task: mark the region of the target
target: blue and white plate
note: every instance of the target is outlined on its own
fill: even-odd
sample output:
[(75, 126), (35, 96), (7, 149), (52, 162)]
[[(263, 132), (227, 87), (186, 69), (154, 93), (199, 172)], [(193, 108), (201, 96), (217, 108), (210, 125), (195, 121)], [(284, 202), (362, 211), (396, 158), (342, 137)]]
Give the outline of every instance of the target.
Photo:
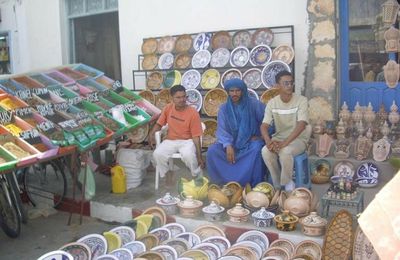
[(218, 246), (212, 243), (208, 242), (203, 242), (193, 247), (193, 249), (197, 249), (206, 252), (209, 257), (210, 260), (214, 260), (218, 259), (221, 255), (221, 254), (220, 250)]
[(366, 162), (361, 164), (358, 168), (356, 172), (356, 180), (358, 184), (362, 187), (373, 187), (377, 185), (378, 184), (379, 170), (378, 166), (375, 164), (371, 162)]
[(168, 52), (161, 55), (158, 61), (158, 65), (159, 69), (168, 69), (172, 68), (172, 67), (174, 63), (174, 57), (172, 53)]
[(263, 68), (261, 78), (263, 83), (266, 88), (270, 88), (276, 85), (275, 76), (280, 72), (285, 70), (291, 72), (291, 70), (289, 66), (285, 63), (281, 61), (273, 61), (269, 63)]
[(267, 64), (271, 59), (272, 55), (272, 51), (270, 47), (266, 45), (261, 44), (256, 46), (251, 50), (249, 60), (250, 58), (250, 63), (254, 66), (263, 66)]
[(38, 260), (73, 260), (74, 258), (70, 253), (60, 250), (55, 250), (57, 251), (52, 251), (45, 254), (38, 258)]
[(231, 245), (230, 241), (226, 238), (222, 236), (210, 236), (212, 237), (205, 238), (203, 241), (203, 243), (210, 242), (208, 243), (212, 243), (218, 246), (220, 250), (221, 254), (222, 253), (230, 247), (231, 247)]
[(236, 48), (231, 52), (230, 62), (231, 66), (236, 67), (242, 67), (246, 65), (248, 63), (249, 59), (249, 51), (246, 47), (240, 46)]
[(178, 234), (186, 232), (186, 231), (185, 227), (181, 224), (177, 223), (170, 223), (165, 225), (162, 227), (169, 229), (171, 232), (171, 237), (175, 238)]
[(212, 33), (199, 33), (195, 38), (193, 44), (193, 48), (197, 51), (201, 50), (205, 50), (209, 48), (211, 37), (212, 39)]
[(188, 89), (186, 92), (187, 100), (186, 98), (186, 103), (190, 106), (194, 107), (199, 112), (202, 106), (202, 96), (200, 92), (198, 90), (194, 89)]
[(251, 230), (244, 233), (240, 236), (239, 237), (236, 242), (246, 241), (250, 241), (254, 242), (259, 245), (262, 249), (263, 252), (266, 251), (269, 246), (269, 240), (268, 238), (263, 232), (255, 230)]
[(131, 242), (126, 244), (121, 248), (125, 248), (129, 250), (130, 250), (134, 258), (140, 254), (146, 251), (146, 247), (144, 243), (140, 241), (133, 241)]
[(77, 242), (81, 242), (85, 244), (90, 248), (93, 260), (100, 256), (107, 253), (107, 242), (103, 235), (95, 234), (90, 234), (88, 235), (83, 237), (78, 240)]
[(110, 230), (110, 232), (113, 232), (120, 236), (122, 241), (122, 245), (124, 245), (130, 242), (135, 240), (136, 234), (135, 236), (135, 232), (131, 227), (125, 226), (120, 226)]
[(169, 229), (161, 227), (162, 228), (157, 228), (151, 231), (150, 234), (154, 234), (158, 239), (160, 244), (161, 243), (171, 238), (171, 233)]
[(195, 68), (204, 68), (210, 63), (211, 57), (211, 53), (207, 50), (199, 50), (193, 55), (192, 60), (192, 67)]
[(260, 85), (261, 87), (262, 83), (261, 76), (262, 72), (260, 69), (256, 68), (252, 68), (248, 70), (243, 74), (243, 80), (249, 89), (257, 89)]
[(178, 254), (176, 250), (172, 247), (168, 245), (160, 245), (151, 249), (151, 251), (154, 251), (159, 253), (163, 255), (165, 259), (166, 260), (174, 260), (178, 258)]
[(224, 48), (218, 48), (212, 53), (211, 57), (210, 66), (216, 68), (223, 67), (227, 65), (230, 59), (230, 53), (228, 49)]
[(176, 238), (182, 238), (189, 242), (188, 243), (190, 247), (191, 248), (196, 245), (201, 243), (201, 241), (200, 237), (196, 234), (192, 232), (185, 232), (177, 235)]
[(181, 80), (181, 84), (188, 90), (189, 89), (195, 89), (200, 84), (201, 80), (201, 75), (199, 71), (194, 69), (193, 69), (186, 71), (183, 75)]
[(73, 242), (63, 246), (58, 250), (61, 250), (70, 253), (73, 257), (75, 259), (85, 260), (89, 260), (92, 258), (90, 249), (86, 244), (77, 242)]
[(114, 250), (110, 253), (109, 254), (114, 256), (118, 258), (120, 260), (132, 260), (134, 257), (132, 253), (129, 249), (123, 248), (119, 248)]
[(259, 97), (255, 90), (248, 88), (247, 91), (248, 89), (248, 93), (249, 97), (252, 97), (258, 100), (259, 100)]
[(221, 84), (224, 88), (224, 83), (229, 80), (235, 78), (242, 79), (242, 73), (237, 69), (230, 69), (226, 71), (225, 71), (222, 76), (221, 79)]

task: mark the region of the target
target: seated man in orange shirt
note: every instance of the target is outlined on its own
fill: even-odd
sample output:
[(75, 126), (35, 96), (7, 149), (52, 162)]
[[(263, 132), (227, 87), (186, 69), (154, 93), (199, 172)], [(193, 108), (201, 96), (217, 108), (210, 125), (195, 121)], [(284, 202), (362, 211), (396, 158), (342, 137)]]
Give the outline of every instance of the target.
[(164, 125), (168, 124), (168, 129), (166, 138), (155, 150), (153, 154), (153, 158), (155, 162), (160, 169), (160, 177), (164, 177), (168, 172), (167, 179), (167, 184), (171, 186), (172, 176), (173, 172), (169, 172), (168, 163), (168, 158), (174, 153), (179, 152), (182, 156), (182, 160), (190, 170), (193, 177), (195, 177), (202, 173), (202, 169), (204, 168), (204, 163), (201, 154), (200, 138), (202, 134), (202, 128), (199, 113), (193, 107), (186, 105), (186, 95), (185, 88), (180, 85), (175, 85), (170, 90), (173, 102), (169, 104), (163, 109), (159, 118), (149, 134), (149, 142), (152, 147), (154, 147), (155, 141), (155, 132), (159, 131)]

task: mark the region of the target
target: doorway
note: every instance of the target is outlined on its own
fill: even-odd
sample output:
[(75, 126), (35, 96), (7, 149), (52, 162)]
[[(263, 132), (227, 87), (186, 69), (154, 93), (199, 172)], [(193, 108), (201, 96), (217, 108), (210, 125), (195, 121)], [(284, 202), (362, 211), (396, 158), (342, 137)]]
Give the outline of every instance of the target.
[(73, 19), (74, 45), (75, 54), (73, 59), (77, 63), (83, 63), (102, 71), (109, 77), (117, 80), (121, 80), (120, 53), (119, 25), (118, 16), (118, 12), (111, 12), (107, 13), (92, 15)]

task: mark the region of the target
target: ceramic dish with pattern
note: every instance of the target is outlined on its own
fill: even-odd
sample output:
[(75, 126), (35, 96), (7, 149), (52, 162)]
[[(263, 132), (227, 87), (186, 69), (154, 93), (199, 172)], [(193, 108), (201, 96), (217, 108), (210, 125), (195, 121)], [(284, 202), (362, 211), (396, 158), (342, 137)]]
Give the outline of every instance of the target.
[(163, 84), (164, 88), (169, 88), (175, 85), (177, 85), (181, 83), (181, 73), (177, 70), (173, 70), (168, 72), (167, 72), (164, 79)]
[(252, 38), (252, 42), (253, 46), (264, 44), (270, 46), (271, 46), (272, 43), (274, 38), (274, 35), (271, 29), (267, 28), (260, 28), (253, 33)]
[(156, 100), (155, 105), (161, 110), (169, 103), (172, 101), (172, 98), (170, 94), (169, 89), (162, 89), (158, 94), (156, 97)]
[(180, 256), (182, 257), (186, 257), (197, 260), (210, 260), (210, 259), (207, 253), (201, 250), (198, 250), (192, 249), (185, 252)]
[(376, 186), (378, 184), (379, 170), (378, 166), (375, 163), (371, 162), (363, 162), (358, 168), (356, 172), (356, 180), (359, 185), (359, 186), (367, 188)]
[(184, 35), (180, 35), (177, 39), (175, 43), (175, 52), (177, 53), (188, 52), (192, 46), (193, 42), (191, 35), (185, 34)]
[(314, 183), (319, 184), (328, 183), (329, 181), (332, 169), (331, 165), (328, 160), (322, 159), (320, 159), (310, 164), (312, 165), (310, 166), (311, 174), (311, 181)]
[(150, 103), (154, 105), (155, 103), (155, 97), (154, 93), (150, 90), (143, 90), (139, 92), (138, 95), (150, 102)]
[(196, 234), (192, 232), (184, 232), (177, 235), (176, 238), (181, 238), (185, 239), (188, 243), (190, 248), (191, 248), (196, 245), (201, 243), (201, 241), (200, 237)]
[(171, 238), (171, 233), (169, 229), (161, 227), (162, 228), (153, 229), (155, 230), (150, 231), (150, 234), (153, 234), (157, 236), (159, 240), (159, 243), (161, 243)]
[(143, 42), (141, 49), (143, 54), (145, 55), (148, 54), (154, 54), (157, 50), (158, 43), (156, 39), (154, 38), (150, 38), (148, 39), (144, 39)]
[(203, 240), (209, 237), (216, 236), (225, 236), (225, 233), (220, 228), (215, 225), (202, 225), (194, 230), (193, 232), (199, 236), (201, 240)]
[(367, 237), (362, 231), (360, 227), (358, 226), (355, 233), (354, 239), (353, 250), (352, 252), (353, 256), (352, 260), (366, 260), (364, 259), (373, 260), (378, 260), (380, 259), (372, 244)]
[(210, 63), (211, 57), (211, 53), (207, 50), (199, 50), (193, 55), (192, 62), (192, 67), (195, 68), (204, 68)]
[(267, 249), (263, 255), (263, 257), (280, 257), (277, 259), (286, 260), (290, 260), (290, 256), (288, 251), (284, 248), (276, 247), (270, 247), (268, 250)]
[(321, 259), (322, 257), (322, 251), (321, 246), (317, 243), (311, 240), (306, 240), (301, 242), (296, 246), (295, 253), (296, 254), (309, 254), (313, 256), (315, 260), (316, 259)]
[(243, 260), (256, 260), (258, 259), (256, 253), (255, 254), (252, 250), (245, 246), (233, 246), (229, 248), (224, 252), (224, 256), (237, 256), (241, 258)]
[(141, 258), (139, 259), (156, 260), (166, 260), (164, 256), (160, 253), (155, 251), (147, 251), (140, 254), (136, 257), (136, 259)]
[(251, 35), (249, 31), (245, 30), (242, 30), (238, 31), (233, 35), (232, 40), (233, 47), (235, 48), (239, 46), (244, 46), (242, 47), (250, 48), (251, 46)]
[(281, 238), (272, 242), (270, 246), (271, 248), (273, 247), (277, 247), (284, 248), (288, 251), (290, 255), (293, 255), (295, 251), (295, 247), (293, 243), (290, 240)]
[(113, 232), (117, 234), (121, 237), (122, 242), (122, 246), (123, 245), (135, 240), (135, 232), (131, 227), (125, 226), (120, 226), (110, 230), (110, 232)]
[(219, 48), (214, 51), (211, 56), (210, 66), (216, 68), (218, 68), (223, 67), (227, 65), (230, 59), (230, 52), (228, 49), (224, 48)]
[(206, 119), (202, 122), (204, 123), (206, 127), (204, 131), (203, 136), (202, 143), (203, 147), (208, 147), (216, 141), (216, 137), (217, 121), (214, 119)]
[(161, 72), (157, 72), (151, 72), (148, 77), (147, 80), (146, 85), (148, 89), (152, 90), (156, 90), (160, 88), (162, 84), (163, 80), (163, 76)]
[(77, 241), (85, 244), (90, 248), (92, 257), (94, 259), (101, 255), (105, 254), (106, 253), (108, 248), (107, 245), (107, 241), (102, 235), (96, 234), (90, 234), (81, 238)]
[(229, 256), (223, 256), (218, 259), (219, 260), (239, 260), (243, 259), (237, 256), (227, 255)]
[(186, 91), (186, 98), (187, 96), (186, 102), (188, 105), (193, 107), (198, 111), (200, 111), (202, 106), (202, 102), (203, 102), (201, 93), (198, 90), (194, 89), (189, 89), (187, 90)]
[(255, 99), (259, 100), (259, 97), (255, 90), (248, 88), (248, 93), (249, 97), (255, 98)]
[(137, 238), (137, 241), (139, 241), (143, 243), (146, 247), (146, 250), (150, 250), (151, 249), (159, 244), (159, 241), (157, 236), (153, 234), (145, 234)]
[(204, 95), (203, 108), (204, 112), (209, 116), (217, 116), (219, 109), (220, 105), (221, 105), (227, 101), (228, 96), (227, 92), (224, 89), (216, 88), (207, 92), (205, 96)]
[(159, 58), (158, 63), (158, 68), (161, 69), (168, 69), (172, 68), (172, 67), (174, 63), (174, 57), (172, 53), (167, 52), (167, 53), (162, 54)]
[(233, 245), (236, 246), (244, 246), (250, 249), (256, 254), (258, 259), (261, 259), (263, 252), (261, 246), (254, 242), (252, 241), (246, 240), (244, 241), (238, 242)]
[(74, 260), (74, 257), (69, 253), (65, 251), (60, 250), (56, 250), (47, 253), (38, 258), (38, 260), (52, 260), (56, 259), (65, 260)]
[(201, 81), (201, 87), (204, 89), (211, 89), (215, 88), (219, 85), (220, 79), (220, 73), (215, 69), (208, 69), (202, 74)]
[(130, 250), (133, 256), (134, 257), (135, 257), (140, 254), (146, 251), (146, 247), (144, 243), (140, 241), (132, 241), (122, 246), (122, 248), (126, 248), (126, 249)]
[(107, 254), (100, 256), (97, 258), (95, 259), (98, 260), (120, 260), (115, 256), (110, 254)]
[(169, 229), (171, 233), (171, 237), (175, 237), (179, 234), (185, 232), (186, 232), (186, 230), (184, 226), (178, 223), (170, 223), (165, 225), (162, 227)]
[(355, 172), (354, 165), (349, 161), (342, 161), (338, 163), (337, 163), (335, 167), (334, 168), (334, 175), (337, 176), (347, 178), (353, 178)]
[(187, 90), (190, 89), (195, 89), (200, 84), (201, 80), (201, 75), (199, 71), (194, 69), (192, 69), (185, 72), (182, 77), (182, 81), (181, 83)]
[(216, 260), (222, 255), (218, 246), (211, 243), (207, 243), (203, 242), (193, 247), (193, 249), (196, 249), (201, 250), (207, 253), (210, 259), (211, 260)]
[(151, 214), (156, 216), (160, 218), (162, 222), (161, 224), (164, 225), (166, 224), (167, 218), (165, 211), (160, 207), (156, 206), (154, 206), (146, 209), (141, 213), (144, 214)]
[(268, 89), (275, 86), (276, 84), (275, 80), (275, 76), (280, 72), (286, 70), (286, 71), (291, 72), (290, 66), (281, 61), (274, 61), (270, 62), (263, 68), (261, 78), (264, 85)]
[(118, 260), (131, 260), (133, 259), (133, 255), (131, 251), (129, 249), (123, 248), (118, 248), (109, 253), (109, 254), (114, 256), (117, 257)]
[(121, 247), (122, 245), (122, 241), (121, 237), (117, 234), (113, 232), (103, 232), (103, 236), (106, 238), (107, 242), (107, 251), (110, 252), (116, 249)]
[(211, 41), (212, 49), (215, 50), (219, 48), (222, 48), (231, 49), (232, 45), (231, 37), (229, 33), (226, 31), (220, 31), (216, 33), (215, 33), (212, 38)]
[(261, 74), (262, 73), (260, 69), (256, 68), (252, 68), (248, 70), (243, 74), (243, 80), (249, 89), (256, 89), (262, 85)]
[(150, 70), (155, 69), (158, 63), (158, 56), (154, 54), (148, 54), (143, 57), (142, 64), (142, 68), (145, 70)]
[(272, 55), (272, 51), (270, 47), (266, 45), (257, 45), (251, 50), (249, 59), (251, 64), (254, 66), (263, 66), (267, 64), (271, 59)]
[(166, 37), (162, 37), (159, 41), (157, 51), (159, 54), (168, 53), (166, 52), (171, 52), (174, 50), (175, 44), (175, 38), (171, 36), (164, 36)]
[(154, 251), (162, 254), (166, 260), (174, 260), (178, 258), (178, 254), (176, 250), (172, 247), (167, 245), (160, 245), (151, 249), (151, 251)]
[(178, 255), (178, 256), (182, 254), (184, 252), (188, 250), (189, 250), (190, 247), (188, 241), (182, 238), (173, 238), (168, 240), (162, 243), (163, 245), (167, 245), (173, 247), (176, 251)]
[(249, 51), (246, 47), (240, 46), (238, 47), (236, 47), (231, 53), (230, 59), (230, 63), (232, 67), (241, 67), (245, 66), (248, 62), (249, 60)]
[[(133, 143), (137, 143), (135, 144), (141, 143), (145, 141), (148, 135), (149, 131), (149, 125), (147, 124), (145, 125), (144, 125), (137, 127), (130, 131), (125, 133), (125, 134), (129, 140)], [(134, 236), (133, 239), (130, 241), (134, 240)], [(130, 242), (129, 240), (128, 242)]]
[(297, 255), (292, 256), (291, 260), (315, 260), (315, 259), (312, 255), (306, 254), (295, 254)]
[(260, 98), (261, 101), (265, 104), (267, 104), (269, 101), (270, 100), (276, 96), (279, 95), (279, 89), (277, 88), (271, 88), (271, 89), (264, 91)]
[(225, 237), (223, 236), (212, 236), (206, 238), (201, 242), (206, 243), (211, 243), (218, 246), (219, 249), (221, 253), (225, 252), (225, 250), (232, 246), (231, 245), (230, 241)]
[(293, 61), (294, 57), (294, 50), (292, 46), (285, 44), (281, 44), (274, 49), (272, 53), (272, 60), (280, 60), (286, 63), (286, 64), (290, 64)]
[(91, 251), (89, 247), (85, 244), (80, 242), (74, 242), (65, 245), (58, 250), (61, 250), (67, 252), (73, 256), (73, 259), (90, 260), (91, 258)]
[(193, 47), (195, 51), (203, 50), (207, 50), (209, 48), (210, 42), (212, 35), (211, 33), (199, 33), (195, 38), (193, 42)]
[(248, 231), (239, 236), (239, 237), (237, 240), (237, 242), (246, 241), (246, 240), (254, 242), (261, 246), (263, 251), (265, 251), (269, 246), (269, 240), (268, 238), (263, 232), (255, 230), (250, 230), (252, 231)]
[(191, 63), (191, 57), (188, 53), (184, 52), (185, 53), (180, 53), (175, 57), (174, 66), (177, 69), (184, 69), (188, 68)]
[(228, 80), (236, 78), (241, 79), (242, 79), (242, 75), (240, 71), (237, 69), (230, 69), (226, 71), (225, 71), (222, 76), (221, 79), (221, 84), (224, 88), (224, 83)]

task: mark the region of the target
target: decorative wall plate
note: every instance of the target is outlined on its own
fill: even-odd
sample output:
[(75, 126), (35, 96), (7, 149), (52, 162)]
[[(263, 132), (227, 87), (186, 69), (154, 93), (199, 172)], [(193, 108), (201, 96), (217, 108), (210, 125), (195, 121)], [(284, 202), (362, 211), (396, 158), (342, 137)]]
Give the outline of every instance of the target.
[(175, 42), (175, 38), (171, 36), (165, 36), (160, 39), (158, 45), (157, 52), (161, 54), (168, 52), (172, 52), (174, 50)]
[(71, 254), (65, 251), (60, 250), (56, 250), (47, 253), (38, 258), (38, 260), (52, 260), (56, 259), (67, 260), (73, 260), (74, 258)]
[(212, 54), (210, 63), (211, 67), (217, 67), (215, 68), (223, 67), (227, 65), (230, 59), (230, 52), (228, 49), (224, 48), (218, 48), (220, 49), (216, 49)]
[(215, 88), (219, 85), (220, 81), (220, 73), (215, 69), (208, 69), (202, 74), (201, 81), (201, 87), (204, 89), (211, 89)]
[(199, 50), (193, 55), (192, 62), (192, 67), (195, 68), (204, 68), (210, 63), (211, 57), (211, 53), (207, 50)]
[(174, 66), (177, 69), (184, 69), (188, 67), (191, 63), (191, 56), (187, 53), (180, 53), (175, 57)]
[(161, 69), (169, 69), (173, 66), (174, 62), (174, 57), (172, 53), (167, 52), (167, 53), (162, 54), (159, 58), (158, 63), (158, 68)]
[(190, 106), (194, 107), (197, 111), (200, 111), (202, 106), (202, 96), (200, 92), (198, 90), (194, 89), (190, 89), (186, 90), (186, 97), (187, 95), (186, 103)]
[(271, 46), (272, 43), (274, 38), (274, 35), (271, 29), (267, 28), (260, 28), (254, 32), (252, 38), (252, 42), (253, 46), (259, 45), (260, 44), (264, 44), (270, 46)]
[(255, 242), (262, 247), (262, 250), (265, 251), (269, 246), (269, 240), (268, 238), (263, 232), (255, 230), (251, 230), (244, 233), (237, 239), (237, 242), (244, 241), (246, 240)]
[(212, 40), (211, 38), (212, 49), (215, 50), (219, 48), (224, 48), (231, 49), (232, 46), (231, 37), (229, 33), (225, 31), (219, 31), (213, 35)]
[[(110, 230), (110, 232), (113, 232), (117, 234), (121, 237), (122, 243), (122, 245), (124, 245), (130, 242), (135, 240), (135, 232), (131, 227), (125, 226), (119, 226), (121, 227), (117, 227)], [(148, 125), (146, 128), (148, 129)], [(147, 134), (146, 135), (147, 137)]]
[(149, 55), (145, 55), (142, 61), (142, 68), (145, 70), (151, 70), (157, 67), (158, 59), (157, 55), (153, 54), (147, 54)]
[(202, 242), (207, 243), (212, 243), (218, 246), (220, 250), (221, 253), (225, 252), (226, 248), (227, 250), (231, 245), (231, 244), (227, 238), (223, 236), (213, 236), (205, 238)]
[(284, 70), (291, 72), (291, 70), (289, 66), (285, 63), (281, 61), (273, 61), (269, 63), (263, 68), (262, 72), (262, 76), (261, 78), (263, 83), (266, 88), (270, 88), (276, 85), (275, 78), (276, 74)]
[(202, 225), (194, 230), (193, 232), (199, 236), (201, 240), (203, 240), (209, 237), (216, 236), (225, 236), (225, 233), (218, 227), (214, 225)]
[(174, 260), (178, 258), (178, 254), (176, 250), (172, 247), (167, 245), (160, 245), (151, 249), (151, 251), (154, 251), (162, 254), (166, 260)]
[(150, 102), (150, 103), (154, 105), (155, 103), (155, 96), (153, 92), (149, 90), (143, 90), (139, 92), (139, 95), (143, 98)]
[(148, 89), (152, 90), (156, 90), (160, 88), (162, 84), (163, 80), (163, 76), (161, 72), (151, 72), (148, 77), (147, 80), (146, 85)]
[(224, 83), (228, 80), (236, 78), (242, 79), (242, 75), (240, 71), (237, 69), (230, 69), (226, 71), (225, 71), (222, 76), (221, 79), (221, 84), (224, 88)]
[(129, 260), (133, 259), (133, 255), (131, 251), (129, 249), (123, 248), (118, 248), (109, 253), (109, 254), (114, 256), (117, 257), (118, 260)]
[(251, 50), (249, 60), (250, 58), (250, 63), (254, 66), (263, 66), (267, 64), (271, 59), (272, 55), (272, 51), (270, 47), (266, 45), (257, 45)]
[(58, 250), (61, 250), (67, 252), (73, 256), (73, 260), (74, 259), (91, 260), (91, 251), (89, 247), (85, 244), (80, 242), (72, 242), (74, 243), (70, 243), (63, 246)]
[(248, 94), (249, 96), (254, 98), (258, 100), (259, 100), (259, 97), (255, 90), (248, 88)]
[(221, 105), (227, 101), (228, 96), (227, 92), (224, 89), (216, 88), (207, 92), (205, 96), (204, 95), (203, 108), (205, 113), (209, 116), (217, 116), (219, 109), (220, 105)]
[(334, 175), (337, 176), (348, 178), (353, 178), (355, 172), (354, 165), (349, 161), (342, 161), (338, 163), (337, 163), (335, 167), (334, 168)]
[(90, 234), (83, 237), (76, 241), (86, 244), (89, 248), (90, 248), (92, 257), (94, 259), (106, 253), (108, 248), (106, 239), (101, 235), (97, 234)]
[(271, 89), (264, 91), (260, 98), (261, 101), (265, 104), (267, 104), (269, 101), (270, 100), (276, 96), (279, 95), (279, 89), (277, 88), (271, 88)]
[[(148, 135), (149, 131), (149, 125), (147, 124), (145, 125), (144, 125), (137, 127), (130, 131), (125, 133), (128, 138), (133, 142), (131, 143), (140, 143), (144, 142)], [(131, 241), (135, 239), (135, 237), (132, 238)], [(129, 240), (128, 242), (130, 242)]]
[(146, 247), (144, 243), (139, 241), (132, 241), (122, 246), (122, 247), (127, 249), (130, 250), (134, 258), (138, 255), (146, 251)]
[(187, 71), (183, 74), (181, 84), (187, 89), (195, 89), (200, 84), (201, 80), (201, 76), (199, 71), (194, 69), (192, 69)]
[(195, 38), (193, 42), (193, 47), (195, 51), (204, 50), (208, 49), (210, 44), (210, 42), (212, 35), (211, 33), (199, 33)]
[(356, 180), (360, 187), (373, 187), (377, 185), (378, 184), (379, 170), (378, 166), (375, 163), (371, 162), (363, 162), (358, 168), (356, 172)]
[(169, 71), (165, 76), (163, 83), (163, 85), (165, 88), (169, 88), (175, 85), (177, 85), (181, 83), (181, 73), (177, 70), (172, 70), (174, 71)]
[(201, 250), (207, 253), (210, 259), (211, 260), (216, 260), (222, 255), (218, 246), (212, 243), (204, 242), (201, 243), (193, 247), (193, 249), (196, 249)]
[(184, 226), (178, 223), (171, 223), (167, 224), (162, 227), (167, 228), (171, 231), (171, 236), (174, 237), (175, 237), (179, 234), (185, 232), (186, 232), (186, 230)]
[(261, 75), (262, 71), (260, 69), (256, 68), (252, 68), (248, 70), (243, 74), (243, 80), (249, 89), (256, 89), (262, 84)]
[(250, 48), (251, 46), (251, 35), (249, 31), (245, 30), (240, 30), (235, 33), (232, 38), (232, 44), (234, 48), (238, 47), (239, 46), (243, 46), (247, 48)]
[(186, 239), (180, 238), (173, 238), (163, 242), (163, 243), (161, 244), (170, 246), (174, 248), (178, 255), (180, 255), (184, 252), (188, 250), (190, 247), (189, 248), (189, 244)]
[(231, 66), (236, 67), (242, 67), (246, 65), (248, 63), (249, 59), (249, 51), (246, 47), (240, 46), (238, 47), (236, 47), (231, 53), (230, 62)]
[(360, 226), (358, 226), (355, 233), (354, 237), (354, 241), (352, 254), (353, 256), (352, 260), (378, 260), (380, 259), (375, 250), (372, 244), (369, 240), (365, 235), (361, 229)]
[(148, 54), (152, 54), (156, 52), (158, 44), (157, 40), (154, 38), (147, 38), (149, 39), (144, 39), (143, 42), (141, 49), (143, 54), (145, 55)]
[(184, 35), (180, 35), (177, 39), (175, 43), (175, 52), (177, 53), (188, 52), (192, 46), (193, 42), (191, 35), (185, 34)]
[(272, 53), (272, 60), (279, 60), (285, 62), (286, 64), (290, 64), (293, 60), (295, 54), (292, 46), (284, 44), (281, 44), (274, 49)]
[(296, 254), (309, 254), (313, 256), (315, 260), (316, 259), (321, 259), (322, 257), (322, 251), (321, 246), (317, 243), (313, 241), (309, 240), (306, 240), (301, 242), (296, 246), (295, 253)]

